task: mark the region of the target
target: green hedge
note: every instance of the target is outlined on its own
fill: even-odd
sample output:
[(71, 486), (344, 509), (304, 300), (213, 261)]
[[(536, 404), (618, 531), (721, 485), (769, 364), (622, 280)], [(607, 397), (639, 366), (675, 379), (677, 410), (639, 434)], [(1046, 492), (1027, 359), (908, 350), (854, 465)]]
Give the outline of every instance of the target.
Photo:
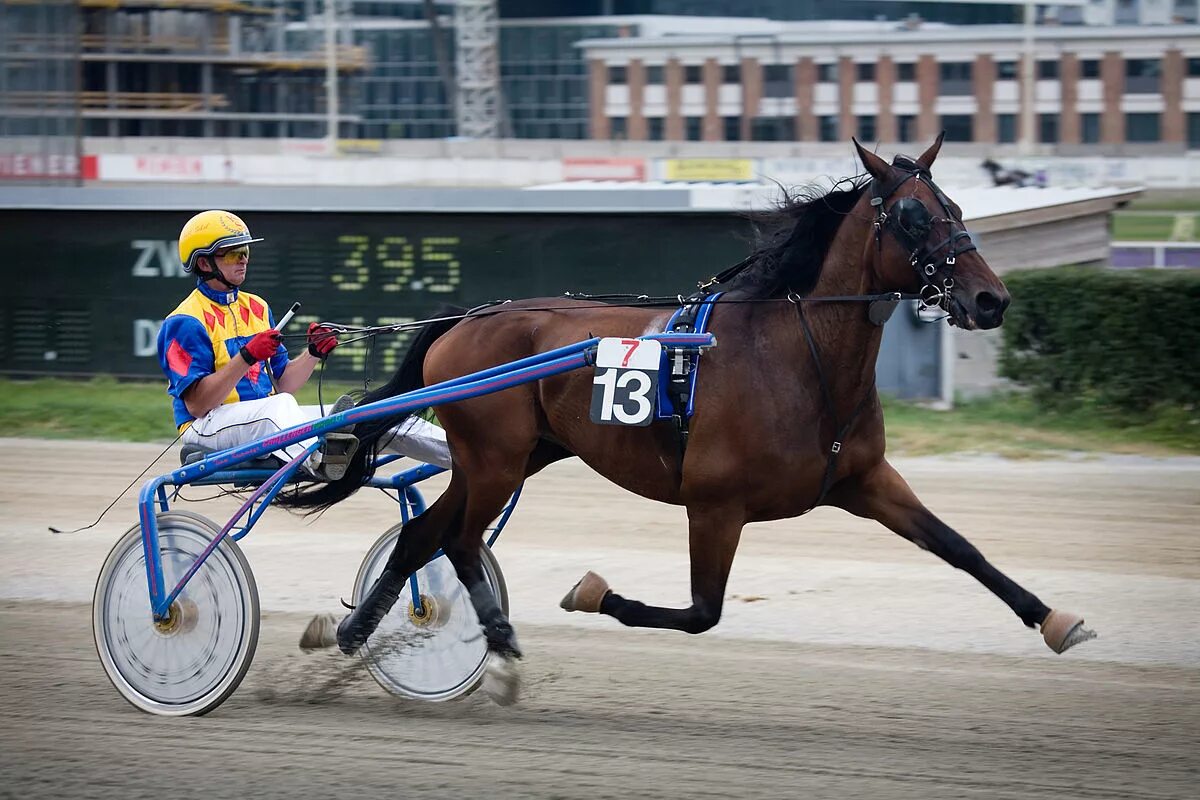
[(1192, 271), (1137, 270), (1127, 271), (1081, 268), (1058, 268), (1010, 273), (1003, 276), (1013, 298), (1003, 326), (1004, 344), (1000, 364), (1002, 374), (1029, 387), (1040, 404), (1061, 408), (1086, 403), (1120, 412), (1145, 412), (1164, 405), (1192, 406), (1200, 395), (1200, 275)]

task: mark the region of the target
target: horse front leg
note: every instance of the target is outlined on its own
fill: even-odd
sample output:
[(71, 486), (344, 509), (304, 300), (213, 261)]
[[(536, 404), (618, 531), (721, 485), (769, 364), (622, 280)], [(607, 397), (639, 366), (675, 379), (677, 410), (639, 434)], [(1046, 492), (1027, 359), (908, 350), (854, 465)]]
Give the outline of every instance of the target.
[(621, 596), (610, 590), (606, 581), (594, 572), (588, 572), (563, 599), (559, 606), (568, 611), (598, 612), (611, 616), (627, 626), (675, 629), (695, 634), (708, 630), (717, 624), (721, 615), (726, 584), (745, 519), (741, 508), (688, 505), (692, 604), (682, 609), (651, 606)]
[(1035, 596), (994, 567), (970, 542), (939, 519), (922, 504), (905, 481), (889, 463), (882, 461), (867, 473), (841, 481), (830, 493), (825, 503), (840, 507), (858, 516), (873, 519), (955, 567), (969, 573), (1007, 604), (1028, 628), (1039, 627), (1048, 646), (1058, 653), (1097, 635), (1084, 627), (1082, 616), (1047, 607)]

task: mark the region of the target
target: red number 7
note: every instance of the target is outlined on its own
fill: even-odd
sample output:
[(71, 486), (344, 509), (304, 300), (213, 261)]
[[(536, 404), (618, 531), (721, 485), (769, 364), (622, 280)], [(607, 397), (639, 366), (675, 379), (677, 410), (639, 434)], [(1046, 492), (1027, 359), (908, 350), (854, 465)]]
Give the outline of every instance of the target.
[(629, 359), (640, 345), (642, 341), (639, 339), (622, 339), (621, 343), (628, 346), (628, 349), (622, 361), (621, 367), (627, 367)]

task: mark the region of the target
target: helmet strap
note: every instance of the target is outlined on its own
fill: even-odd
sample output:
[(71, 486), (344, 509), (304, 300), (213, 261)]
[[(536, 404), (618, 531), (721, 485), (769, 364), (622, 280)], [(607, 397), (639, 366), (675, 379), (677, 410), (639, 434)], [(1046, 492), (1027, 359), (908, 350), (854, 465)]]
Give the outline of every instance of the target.
[(201, 266), (202, 262), (201, 259), (197, 259), (195, 270), (196, 274), (204, 281), (215, 280), (221, 283), (229, 290), (236, 290), (238, 287), (227, 280), (216, 263), (216, 260), (210, 257), (200, 257), (203, 258), (209, 258), (213, 265), (213, 271), (204, 270)]

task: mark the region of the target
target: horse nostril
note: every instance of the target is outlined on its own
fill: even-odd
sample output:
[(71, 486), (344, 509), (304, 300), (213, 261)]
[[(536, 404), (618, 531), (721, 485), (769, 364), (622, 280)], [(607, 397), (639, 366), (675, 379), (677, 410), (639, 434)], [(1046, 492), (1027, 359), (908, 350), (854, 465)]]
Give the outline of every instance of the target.
[(981, 291), (976, 296), (975, 301), (978, 312), (984, 315), (990, 316), (998, 311), (1001, 307), (1001, 302), (996, 296), (986, 291)]

